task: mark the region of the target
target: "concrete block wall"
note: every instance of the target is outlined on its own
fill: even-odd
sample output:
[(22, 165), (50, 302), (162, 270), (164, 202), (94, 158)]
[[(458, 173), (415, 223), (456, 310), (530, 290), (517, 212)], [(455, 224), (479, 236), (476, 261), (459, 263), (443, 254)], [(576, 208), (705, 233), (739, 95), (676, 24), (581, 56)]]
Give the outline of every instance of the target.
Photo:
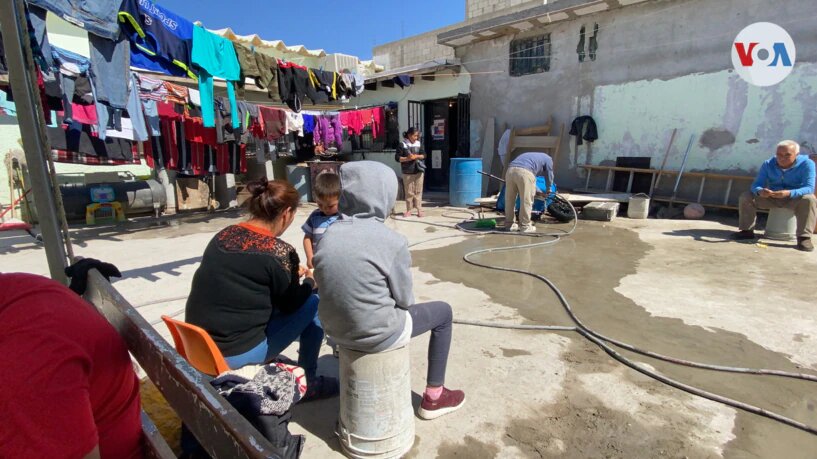
[[(696, 136), (685, 170), (746, 175), (754, 174), (762, 162), (772, 156), (777, 142), (787, 139), (817, 143), (817, 46), (813, 39), (813, 27), (806, 21), (792, 21), (813, 6), (813, 0), (788, 0), (767, 11), (763, 19), (783, 26), (792, 37), (797, 48), (797, 63), (787, 79), (775, 86), (760, 88), (741, 81), (732, 68), (730, 51), (735, 35), (758, 18), (734, 12), (765, 8), (765, 0), (671, 0), (617, 9), (534, 29), (526, 33), (550, 33), (552, 46), (550, 72), (512, 78), (508, 73), (510, 35), (457, 48), (457, 56), (473, 77), (471, 83), (471, 118), (485, 125), (495, 118), (497, 142), (503, 125), (526, 127), (540, 124), (552, 115), (557, 127), (581, 115), (592, 115), (598, 124), (598, 141), (577, 146), (573, 136), (564, 137), (556, 167), (559, 184), (570, 187), (584, 186), (585, 176), (580, 164), (612, 165), (618, 157), (651, 157), (653, 167), (662, 163), (672, 129), (679, 131), (666, 163), (669, 170), (678, 170), (691, 134)], [(576, 48), (581, 26), (592, 28), (595, 23), (601, 25), (597, 60), (579, 63)], [(707, 182), (703, 200), (715, 201), (724, 197)], [(737, 201), (737, 187), (732, 190), (730, 203)]]
[(514, 9), (520, 6), (533, 6), (541, 4), (541, 0), (532, 1), (528, 0), (466, 0), (466, 20), (494, 14), (495, 13), (507, 13), (503, 10)]
[(377, 46), (373, 50), (373, 58), (376, 64), (383, 65), (389, 70), (428, 62), (439, 59), (454, 58), (455, 54), (453, 48), (437, 44), (437, 35), (450, 29), (451, 27), (436, 30), (401, 40)]

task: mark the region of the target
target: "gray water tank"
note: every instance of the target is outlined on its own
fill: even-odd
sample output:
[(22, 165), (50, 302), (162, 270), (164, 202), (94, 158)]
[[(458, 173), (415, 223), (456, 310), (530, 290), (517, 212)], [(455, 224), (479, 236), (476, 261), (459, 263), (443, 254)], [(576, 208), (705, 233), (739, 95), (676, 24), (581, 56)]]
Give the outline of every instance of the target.
[(126, 215), (150, 214), (154, 213), (154, 203), (158, 203), (160, 209), (165, 209), (167, 198), (163, 187), (158, 181), (152, 179), (133, 181), (95, 184), (91, 185), (81, 184), (68, 184), (60, 186), (67, 220), (84, 220), (86, 207), (91, 204), (90, 191), (92, 187), (107, 185), (114, 189), (116, 201), (120, 202)]

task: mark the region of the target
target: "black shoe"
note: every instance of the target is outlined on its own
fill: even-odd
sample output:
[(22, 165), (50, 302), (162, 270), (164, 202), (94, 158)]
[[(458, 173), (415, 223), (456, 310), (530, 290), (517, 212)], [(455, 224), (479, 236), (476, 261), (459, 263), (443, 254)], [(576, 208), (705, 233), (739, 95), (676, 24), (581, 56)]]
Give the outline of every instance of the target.
[(800, 251), (810, 252), (814, 251), (814, 246), (810, 237), (801, 237), (803, 238), (798, 238), (798, 242), (797, 247)]
[(743, 230), (732, 234), (732, 238), (739, 241), (742, 240), (752, 240), (757, 239), (753, 230)]
[(333, 397), (339, 395), (339, 381), (335, 378), (324, 376), (320, 376), (311, 381), (307, 381), (307, 391), (301, 400), (301, 403)]

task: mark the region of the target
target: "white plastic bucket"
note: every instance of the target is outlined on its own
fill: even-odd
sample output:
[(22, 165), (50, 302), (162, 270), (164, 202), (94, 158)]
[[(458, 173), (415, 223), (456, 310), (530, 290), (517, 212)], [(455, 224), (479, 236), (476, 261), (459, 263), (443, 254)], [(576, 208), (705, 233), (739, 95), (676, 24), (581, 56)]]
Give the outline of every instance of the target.
[(633, 219), (644, 219), (648, 218), (650, 203), (650, 197), (643, 193), (639, 193), (630, 197), (628, 202), (627, 217)]
[(412, 448), (415, 437), (415, 419), (411, 396), (409, 350), (407, 346), (394, 350), (372, 354), (368, 354), (339, 348), (340, 402), (340, 413), (337, 432), (344, 454), (352, 458), (374, 458), (381, 459), (402, 457)]
[(795, 239), (796, 227), (796, 218), (794, 212), (790, 209), (783, 207), (772, 207), (769, 212), (765, 230), (765, 237), (768, 239), (788, 241)]

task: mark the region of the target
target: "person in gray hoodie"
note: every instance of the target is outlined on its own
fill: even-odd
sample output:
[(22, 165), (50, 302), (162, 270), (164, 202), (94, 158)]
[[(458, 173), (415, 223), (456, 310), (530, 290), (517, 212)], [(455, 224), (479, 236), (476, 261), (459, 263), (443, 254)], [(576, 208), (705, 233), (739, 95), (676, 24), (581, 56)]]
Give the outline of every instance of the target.
[(441, 301), (415, 304), (411, 272), (411, 258), (406, 238), (385, 226), (384, 221), (391, 214), (397, 197), (398, 183), (395, 173), (386, 165), (371, 161), (359, 161), (343, 164), (339, 171), (342, 189), (339, 204), (340, 218), (328, 228), (313, 259), (316, 280), (322, 291), (319, 315), (326, 332), (342, 347), (360, 352), (375, 353), (403, 347), (414, 337), (431, 331), (428, 356), (427, 385), (418, 415), (424, 419), (432, 419), (457, 410), (465, 403), (464, 392), (443, 387), (452, 331), (452, 311), (450, 305)]

